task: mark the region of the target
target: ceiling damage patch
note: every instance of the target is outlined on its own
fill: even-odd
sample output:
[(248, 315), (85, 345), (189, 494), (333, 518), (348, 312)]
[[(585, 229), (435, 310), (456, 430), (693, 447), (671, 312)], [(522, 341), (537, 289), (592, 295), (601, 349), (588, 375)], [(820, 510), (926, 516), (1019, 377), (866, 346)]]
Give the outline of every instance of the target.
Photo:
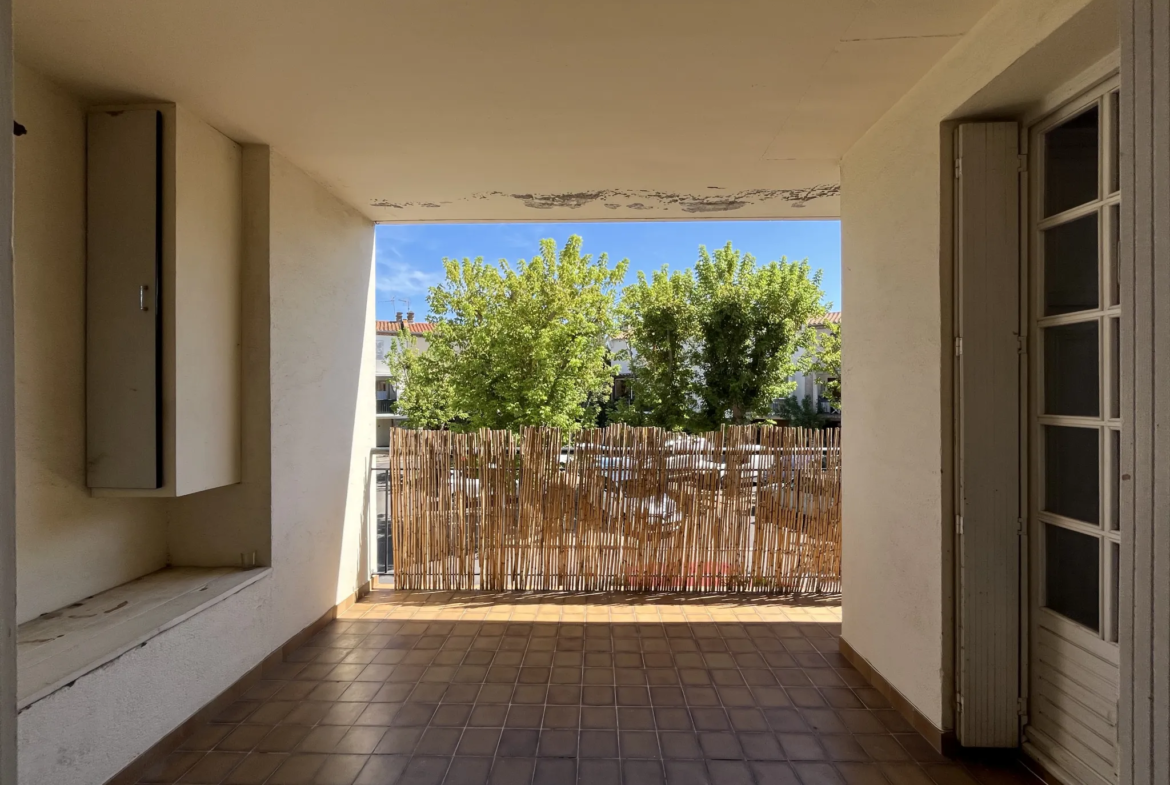
[[(574, 210), (588, 205), (599, 204), (610, 210), (623, 208), (642, 211), (682, 211), (688, 213), (714, 213), (735, 211), (749, 205), (780, 201), (792, 207), (803, 207), (814, 200), (838, 195), (841, 187), (835, 184), (822, 184), (807, 188), (791, 189), (753, 189), (729, 193), (700, 195), (640, 189), (605, 189), (589, 191), (554, 193), (507, 193), (499, 191), (479, 192), (455, 201), (460, 202), (505, 199), (518, 200), (530, 209), (545, 210), (565, 208)], [(382, 199), (371, 202), (372, 206), (397, 209), (424, 208), (437, 208), (453, 202), (396, 202)], [(716, 186), (708, 186), (709, 190), (725, 190)]]

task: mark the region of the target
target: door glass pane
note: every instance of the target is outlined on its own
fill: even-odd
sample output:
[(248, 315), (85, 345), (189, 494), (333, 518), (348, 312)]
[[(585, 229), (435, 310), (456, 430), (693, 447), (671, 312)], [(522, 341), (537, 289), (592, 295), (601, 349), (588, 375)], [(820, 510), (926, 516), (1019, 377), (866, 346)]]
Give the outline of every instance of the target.
[(1096, 537), (1051, 524), (1045, 524), (1045, 606), (1094, 630), (1099, 630), (1099, 585), (1099, 554), (1100, 540)]
[(1120, 305), (1120, 285), (1119, 262), (1121, 249), (1120, 244), (1120, 205), (1112, 205), (1108, 211), (1110, 252), (1110, 267), (1108, 279), (1108, 305)]
[(1110, 481), (1111, 487), (1110, 512), (1108, 524), (1110, 529), (1115, 531), (1119, 529), (1120, 513), (1120, 431), (1113, 429), (1108, 432), (1109, 438), (1110, 460)]
[(1111, 631), (1110, 640), (1114, 642), (1119, 641), (1119, 555), (1120, 551), (1118, 543), (1110, 543), (1111, 577), (1111, 595), (1110, 599), (1111, 609)]
[(1108, 98), (1108, 104), (1111, 117), (1110, 158), (1111, 164), (1110, 193), (1114, 193), (1120, 190), (1120, 100), (1118, 92), (1112, 92)]
[(1044, 315), (1053, 315), (1097, 308), (1099, 271), (1098, 260), (1098, 219), (1096, 213), (1047, 230), (1043, 233), (1044, 255)]
[(1120, 418), (1120, 318), (1110, 318), (1108, 321), (1109, 329), (1110, 353), (1109, 384), (1110, 399), (1109, 408), (1109, 416), (1113, 418)]
[(1045, 414), (1099, 417), (1099, 378), (1098, 321), (1092, 321), (1044, 328), (1044, 388)]
[(1094, 428), (1083, 428), (1060, 426), (1044, 426), (1044, 509), (1049, 512), (1088, 523), (1098, 524), (1100, 491), (1098, 430)]
[(1090, 109), (1056, 127), (1045, 135), (1044, 180), (1044, 215), (1048, 217), (1098, 198), (1098, 129), (1099, 111), (1095, 105)]

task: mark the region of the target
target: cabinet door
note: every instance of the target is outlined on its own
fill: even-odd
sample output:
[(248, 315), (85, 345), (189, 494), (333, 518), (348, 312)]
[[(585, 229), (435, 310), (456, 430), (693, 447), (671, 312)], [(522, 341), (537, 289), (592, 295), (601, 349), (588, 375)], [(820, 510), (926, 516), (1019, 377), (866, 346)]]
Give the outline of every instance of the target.
[(87, 483), (94, 488), (155, 489), (162, 485), (161, 436), (161, 333), (159, 282), (161, 263), (161, 114), (154, 109), (93, 113), (88, 118), (87, 243), (87, 334), (86, 357), (87, 409)]

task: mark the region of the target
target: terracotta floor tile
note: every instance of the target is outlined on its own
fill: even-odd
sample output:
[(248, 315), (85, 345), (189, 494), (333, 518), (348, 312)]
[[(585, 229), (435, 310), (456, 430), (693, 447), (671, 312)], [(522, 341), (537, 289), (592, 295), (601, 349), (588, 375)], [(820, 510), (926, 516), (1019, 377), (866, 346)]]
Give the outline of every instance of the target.
[(153, 765), (147, 773), (139, 781), (143, 783), (174, 783), (203, 757), (204, 751), (180, 750), (168, 754), (162, 759)]
[[(533, 758), (527, 758), (515, 757), (513, 758), (498, 758), (493, 765), (489, 781), (493, 785), (514, 785), (518, 783), (530, 783), (537, 761)], [(408, 785), (403, 782), (398, 785)]]
[(346, 785), (658, 785), (1035, 785), (1011, 760), (947, 760), (936, 753), (839, 654), (840, 608), (831, 604), (780, 599), (607, 594), (408, 592), (377, 591), (347, 610), (264, 675), (237, 701), (190, 735), (180, 749), (158, 763), (141, 782)]
[[(445, 778), (444, 785), (485, 785), (489, 780), (492, 763), (491, 758), (475, 757), (455, 757), (452, 761)], [(568, 782), (562, 781), (559, 785), (568, 785)]]
[(792, 764), (802, 785), (845, 785), (842, 777), (834, 767), (825, 763), (796, 762)]
[(818, 738), (827, 751), (829, 759), (835, 761), (870, 761), (870, 756), (858, 743), (852, 736), (841, 734), (826, 734)]
[(532, 785), (566, 785), (576, 782), (577, 770), (576, 758), (568, 757), (552, 759), (541, 759), (537, 761), (533, 778)]
[(421, 727), (413, 728), (390, 728), (383, 736), (375, 750), (375, 754), (394, 755), (410, 755), (413, 751), (425, 729)]
[(367, 755), (334, 754), (328, 756), (324, 764), (318, 769), (312, 782), (316, 785), (351, 785), (364, 767), (368, 759)]
[(901, 763), (891, 764), (881, 764), (882, 770), (888, 780), (894, 785), (935, 785), (923, 769), (912, 763)]
[(822, 760), (826, 758), (827, 754), (823, 746), (815, 734), (791, 733), (779, 733), (778, 739), (788, 759), (793, 761), (810, 760)]
[(751, 761), (784, 760), (786, 756), (774, 734), (766, 733), (742, 733), (737, 735), (743, 749), (745, 759)]
[(235, 729), (233, 725), (208, 724), (198, 728), (179, 745), (179, 749), (205, 752), (214, 748), (225, 737)]
[(355, 785), (385, 785), (389, 783), (396, 783), (409, 762), (409, 757), (392, 755), (375, 755), (370, 756), (355, 781)]
[(863, 734), (855, 737), (862, 749), (875, 761), (885, 762), (909, 760), (910, 756), (902, 745), (901, 746), (893, 735), (875, 735)]
[(704, 763), (697, 761), (679, 761), (671, 760), (665, 762), (666, 785), (713, 785), (713, 782)]
[(890, 785), (878, 764), (872, 763), (848, 762), (837, 763), (837, 769), (847, 785)]
[(245, 757), (243, 753), (237, 753), (213, 751), (206, 754), (180, 777), (178, 781), (195, 785), (219, 785), (227, 776)]
[(707, 765), (712, 781), (718, 785), (754, 785), (751, 773), (748, 764), (740, 761), (718, 760), (708, 761)]
[(241, 722), (253, 712), (260, 707), (261, 702), (253, 700), (241, 700), (231, 704), (212, 720), (213, 723), (236, 723)]
[(979, 785), (978, 781), (961, 765), (949, 764), (928, 764), (923, 767), (928, 775), (936, 785)]
[(374, 751), (387, 731), (386, 727), (368, 726), (355, 726), (346, 731), (333, 750), (335, 753), (356, 754), (369, 754)]
[(318, 771), (325, 763), (327, 756), (323, 754), (301, 753), (294, 753), (287, 758), (271, 777), (268, 782), (271, 785), (311, 785)]
[(623, 778), (626, 783), (636, 783), (636, 785), (663, 785), (665, 779), (662, 764), (656, 760), (624, 760), (622, 766)]
[(247, 756), (223, 781), (224, 785), (262, 785), (284, 762), (289, 755), (282, 753), (258, 753)]

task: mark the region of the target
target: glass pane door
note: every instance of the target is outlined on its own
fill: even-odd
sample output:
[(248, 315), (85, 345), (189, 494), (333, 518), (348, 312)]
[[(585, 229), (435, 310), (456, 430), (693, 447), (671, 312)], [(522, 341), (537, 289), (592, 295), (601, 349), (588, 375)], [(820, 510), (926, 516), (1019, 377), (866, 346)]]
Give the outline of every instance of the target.
[(1109, 240), (1117, 236), (1119, 193), (1117, 189), (1116, 130), (1110, 107), (1116, 93), (1110, 92), (1069, 110), (1037, 135), (1041, 191), (1034, 215), (1032, 371), (1033, 390), (1033, 536), (1037, 539), (1039, 605), (1107, 641), (1115, 641), (1113, 611), (1115, 603), (1111, 545), (1118, 542), (1116, 511), (1116, 442), (1120, 427), (1118, 403), (1116, 245)]
[[(1120, 449), (1119, 362), (1120, 310), (1117, 256), (1120, 210), (1116, 111), (1117, 82), (1114, 78), (1031, 128), (1029, 159), (1030, 216), (1028, 497), (1029, 605), (1027, 672), (1028, 701), (1024, 731), (1026, 749), (1051, 768), (1064, 770), (1067, 781), (1078, 781), (1090, 770), (1094, 781), (1116, 782), (1118, 673), (1117, 573), (1119, 545), (1118, 464)], [(1064, 764), (1075, 760), (1075, 776)]]

